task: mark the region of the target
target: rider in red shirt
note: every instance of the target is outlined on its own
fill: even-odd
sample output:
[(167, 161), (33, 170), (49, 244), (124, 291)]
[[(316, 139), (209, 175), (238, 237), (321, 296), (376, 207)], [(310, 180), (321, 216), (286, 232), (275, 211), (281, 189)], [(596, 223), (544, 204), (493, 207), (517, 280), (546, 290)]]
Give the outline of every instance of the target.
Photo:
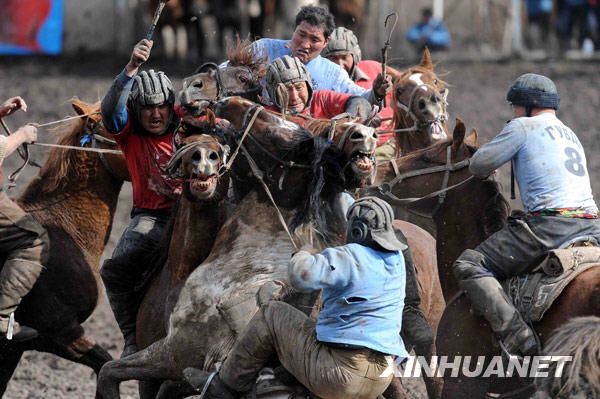
[(327, 90), (321, 90), (313, 92), (310, 75), (304, 64), (299, 59), (288, 56), (283, 56), (270, 64), (266, 75), (267, 89), (272, 105), (265, 107), (272, 111), (306, 115), (315, 118), (321, 118), (330, 119), (345, 112), (354, 117), (358, 117), (364, 120), (370, 115), (372, 107), (366, 99), (360, 96)]
[(101, 274), (112, 309), (125, 340), (122, 358), (136, 351), (136, 318), (140, 298), (135, 289), (150, 263), (149, 256), (160, 241), (170, 216), (170, 211), (181, 191), (180, 184), (165, 176), (163, 169), (173, 154), (172, 142), (177, 119), (173, 109), (175, 96), (172, 84), (164, 73), (151, 70), (138, 72), (140, 66), (148, 59), (153, 42), (144, 39), (135, 46), (128, 64), (115, 80), (102, 102), (101, 110), (104, 124), (107, 130), (113, 134), (126, 159), (132, 182), (133, 194), (133, 205), (130, 224), (121, 237), (111, 257), (102, 265)]
[[(358, 85), (365, 88), (370, 88), (378, 74), (382, 72), (382, 63), (371, 60), (361, 60), (362, 56), (361, 50), (357, 38), (352, 31), (342, 27), (338, 27), (331, 34), (327, 45), (320, 55), (339, 65), (346, 70), (352, 80)], [(381, 130), (388, 130), (393, 129), (393, 123), (391, 119), (394, 115), (391, 106), (393, 100), (391, 91), (386, 97), (386, 106), (382, 108), (378, 115), (384, 121), (379, 128)], [(379, 135), (378, 145), (382, 145), (392, 137), (393, 133)], [(388, 67), (385, 71), (394, 71)]]

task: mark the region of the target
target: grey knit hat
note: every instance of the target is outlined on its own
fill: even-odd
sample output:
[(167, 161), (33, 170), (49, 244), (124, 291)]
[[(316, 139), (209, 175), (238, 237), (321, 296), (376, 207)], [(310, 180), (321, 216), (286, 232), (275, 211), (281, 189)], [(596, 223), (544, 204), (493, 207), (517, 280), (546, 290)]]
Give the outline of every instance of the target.
[(510, 103), (530, 108), (551, 108), (558, 110), (560, 102), (560, 98), (554, 82), (545, 76), (531, 73), (527, 73), (522, 75), (515, 80), (508, 91), (506, 98)]

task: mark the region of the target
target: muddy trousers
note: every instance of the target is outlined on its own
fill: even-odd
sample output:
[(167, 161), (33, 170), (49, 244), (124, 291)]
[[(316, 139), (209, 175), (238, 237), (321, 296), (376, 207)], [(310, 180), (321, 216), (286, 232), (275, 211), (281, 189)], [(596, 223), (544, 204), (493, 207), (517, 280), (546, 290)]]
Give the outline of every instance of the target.
[(596, 219), (569, 218), (558, 216), (539, 216), (522, 219), (510, 218), (508, 225), (490, 237), (473, 250), (466, 250), (455, 263), (453, 270), (461, 288), (471, 300), (474, 311), (487, 319), (492, 330), (503, 339), (509, 352), (521, 351), (523, 353), (534, 350), (535, 343), (533, 333), (502, 289), (499, 280), (526, 273), (541, 262), (550, 250), (556, 248), (577, 237), (585, 236), (600, 242), (600, 221)]
[(101, 270), (101, 275), (113, 313), (125, 340), (126, 355), (135, 352), (135, 338), (137, 313), (141, 296), (135, 289), (140, 283), (142, 277), (150, 266), (152, 254), (160, 242), (169, 217), (167, 213), (150, 211), (133, 210), (131, 223), (124, 232), (113, 252), (112, 258), (105, 261)]
[(229, 387), (238, 392), (246, 392), (251, 390), (261, 369), (276, 356), (284, 368), (314, 394), (323, 399), (351, 398), (358, 399), (373, 399), (382, 394), (392, 380), (393, 373), (386, 372), (393, 358), (368, 349), (353, 350), (333, 348), (317, 341), (314, 322), (300, 311), (285, 303), (273, 300), (260, 308), (236, 342), (232, 350), (219, 371), (220, 380)]
[(0, 271), (0, 334), (6, 334), (10, 314), (14, 312), (22, 299), (33, 287), (48, 260), (49, 252), (49, 242), (47, 232), (41, 225), (14, 202), (4, 193), (0, 193), (0, 254), (7, 257)]

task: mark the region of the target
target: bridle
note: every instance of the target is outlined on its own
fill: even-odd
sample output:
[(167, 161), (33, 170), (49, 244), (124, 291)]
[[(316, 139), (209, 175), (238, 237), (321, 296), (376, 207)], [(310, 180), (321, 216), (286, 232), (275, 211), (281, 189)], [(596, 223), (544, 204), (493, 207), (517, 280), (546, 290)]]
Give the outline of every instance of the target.
[[(97, 144), (106, 144), (114, 147), (118, 146), (116, 141), (105, 137), (99, 134), (104, 125), (102, 120), (95, 121), (88, 115), (84, 121), (84, 128), (83, 135), (80, 139), (80, 144), (82, 147), (89, 143), (91, 148), (100, 148)], [(98, 155), (102, 164), (109, 173), (110, 175), (119, 180), (121, 179), (111, 166), (109, 162), (106, 159), (104, 153), (98, 151)], [(90, 121), (95, 122), (92, 129), (89, 122)]]
[[(212, 98), (202, 99), (200, 100), (216, 101), (220, 100), (226, 97), (235, 96), (239, 96), (244, 97), (248, 95), (254, 95), (260, 92), (261, 88), (260, 84), (258, 84), (254, 87), (245, 91), (230, 91), (225, 88), (222, 77), (222, 73), (218, 65), (214, 63), (205, 63), (196, 69), (195, 73), (201, 73), (206, 71), (210, 69), (214, 69), (215, 73), (217, 88), (217, 93), (216, 98)], [(254, 75), (252, 71), (249, 67), (245, 66), (237, 66), (231, 68), (240, 68), (245, 69), (254, 80)]]
[[(382, 131), (381, 133), (404, 132), (417, 132), (426, 127), (436, 123), (445, 123), (448, 119), (448, 113), (446, 109), (447, 105), (446, 96), (442, 96), (438, 90), (430, 84), (423, 83), (421, 84), (417, 84), (413, 89), (409, 97), (408, 106), (396, 100), (396, 106), (406, 113), (405, 114), (413, 120), (413, 125), (407, 128), (394, 129)], [(418, 118), (412, 110), (416, 92), (423, 87), (433, 90), (442, 100), (443, 113), (433, 119), (429, 119), (422, 121)]]
[[(431, 215), (423, 215), (421, 216), (433, 217), (443, 204), (449, 191), (465, 184), (475, 177), (472, 175), (456, 184), (448, 186), (450, 173), (469, 167), (470, 159), (468, 158), (458, 162), (452, 163), (451, 156), (451, 146), (448, 145), (446, 153), (446, 163), (442, 165), (400, 173), (399, 172), (395, 159), (390, 160), (396, 177), (389, 182), (385, 182), (375, 188), (380, 194), (385, 196), (391, 205), (406, 207), (416, 202), (431, 198), (438, 197), (438, 201), (434, 209), (432, 210)], [(399, 198), (393, 194), (392, 190), (395, 185), (406, 179), (421, 176), (438, 173), (444, 172), (444, 178), (440, 189), (421, 197), (411, 198)]]

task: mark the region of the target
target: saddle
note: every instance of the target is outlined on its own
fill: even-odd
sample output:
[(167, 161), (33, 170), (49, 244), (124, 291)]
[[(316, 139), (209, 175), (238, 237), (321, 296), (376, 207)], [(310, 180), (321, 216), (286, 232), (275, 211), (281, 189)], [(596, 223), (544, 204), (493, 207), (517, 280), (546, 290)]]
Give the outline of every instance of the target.
[(526, 321), (533, 322), (539, 322), (553, 303), (560, 295), (566, 286), (577, 276), (590, 268), (600, 266), (600, 247), (594, 246), (588, 241), (579, 241), (570, 244), (565, 248), (552, 250), (544, 260), (530, 273), (520, 276), (513, 277), (503, 281), (502, 286), (509, 297)]

